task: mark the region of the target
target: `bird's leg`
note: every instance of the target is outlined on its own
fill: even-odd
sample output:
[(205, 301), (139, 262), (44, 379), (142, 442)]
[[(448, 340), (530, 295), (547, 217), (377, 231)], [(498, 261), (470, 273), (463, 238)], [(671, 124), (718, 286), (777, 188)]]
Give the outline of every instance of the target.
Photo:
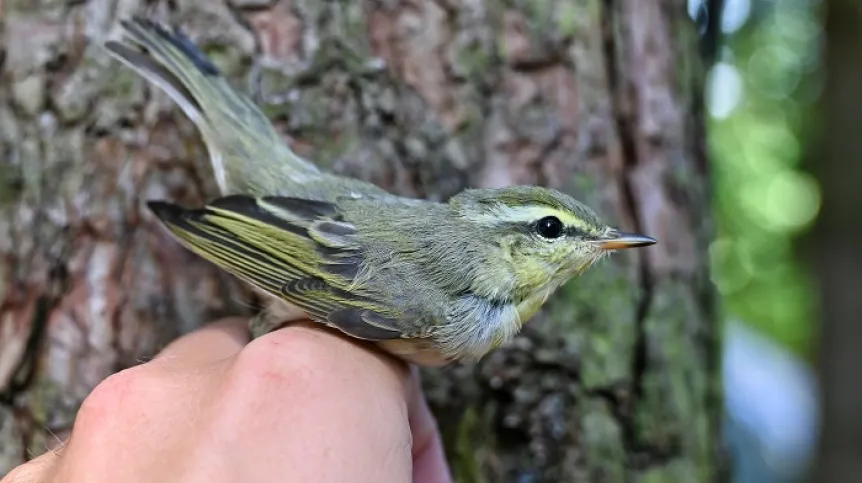
[(267, 313), (263, 311), (251, 318), (248, 325), (253, 339), (254, 339), (273, 331), (278, 327)]
[(249, 324), (249, 329), (253, 338), (257, 338), (268, 333), (300, 320), (307, 320), (308, 316), (302, 310), (295, 306), (287, 303), (282, 300), (273, 298), (267, 302), (265, 308), (259, 313), (250, 319)]

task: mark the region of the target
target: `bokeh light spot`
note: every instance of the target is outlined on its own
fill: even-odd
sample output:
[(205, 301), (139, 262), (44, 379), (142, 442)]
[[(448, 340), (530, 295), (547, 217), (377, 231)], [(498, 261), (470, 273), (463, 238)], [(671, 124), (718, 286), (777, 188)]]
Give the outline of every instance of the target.
[(763, 209), (772, 228), (777, 231), (794, 232), (806, 227), (816, 216), (819, 211), (821, 201), (819, 185), (815, 179), (808, 174), (788, 169), (771, 179), (766, 188), (765, 195), (765, 202)]
[(708, 75), (706, 89), (707, 104), (710, 114), (717, 119), (723, 119), (729, 116), (735, 109), (741, 101), (743, 93), (743, 81), (736, 67), (728, 63), (720, 62), (713, 66)]
[(723, 33), (727, 34), (735, 32), (741, 28), (748, 19), (751, 9), (751, 4), (750, 0), (726, 0), (725, 2), (723, 14), (721, 18), (721, 28)]
[(801, 73), (798, 60), (799, 55), (785, 45), (767, 45), (756, 49), (749, 61), (748, 71), (751, 84), (765, 96), (775, 99), (784, 99), (794, 92), (801, 79)]

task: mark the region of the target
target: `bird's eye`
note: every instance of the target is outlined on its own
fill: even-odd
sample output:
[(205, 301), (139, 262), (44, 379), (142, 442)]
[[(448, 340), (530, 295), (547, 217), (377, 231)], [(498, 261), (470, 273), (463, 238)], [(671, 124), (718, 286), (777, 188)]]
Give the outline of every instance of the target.
[(543, 238), (552, 239), (560, 237), (563, 233), (564, 227), (562, 222), (557, 218), (553, 216), (549, 216), (541, 219), (537, 222), (536, 229), (539, 235), (543, 237)]

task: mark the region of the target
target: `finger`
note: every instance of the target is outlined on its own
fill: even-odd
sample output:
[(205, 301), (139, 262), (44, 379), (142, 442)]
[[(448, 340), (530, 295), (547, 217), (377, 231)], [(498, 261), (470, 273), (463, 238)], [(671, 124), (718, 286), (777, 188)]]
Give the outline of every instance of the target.
[(177, 367), (200, 366), (223, 360), (237, 354), (250, 340), (246, 318), (232, 317), (213, 322), (172, 342), (155, 357), (154, 361)]
[(51, 481), (53, 470), (59, 458), (59, 451), (46, 451), (45, 453), (14, 469), (3, 478), (0, 483), (47, 483)]
[[(192, 442), (191, 447), (201, 449), (198, 470), (220, 475), (230, 474), (231, 467), (247, 468), (243, 481), (267, 481), (276, 473), (285, 481), (349, 481), (354, 482), (409, 481), (411, 476), (410, 433), (406, 415), (407, 373), (404, 365), (317, 326), (293, 326), (270, 333), (254, 340), (238, 356), (213, 399), (219, 402), (205, 408), (201, 418), (212, 422), (201, 440)], [(208, 455), (232, 454), (230, 461)]]
[(452, 479), (446, 459), (436, 422), (429, 408), (422, 392), (418, 370), (414, 367), (411, 387), (408, 404), (409, 423), (413, 436), (413, 481), (419, 483), (451, 483)]
[[(172, 342), (151, 362), (130, 368), (113, 375), (98, 385), (86, 399), (78, 413), (62, 464), (58, 465), (58, 481), (78, 481), (70, 476), (98, 470), (102, 474), (87, 481), (165, 481), (166, 476), (181, 467), (185, 449), (196, 428), (193, 423), (203, 408), (213, 402), (212, 396), (235, 357), (249, 341), (249, 335), (243, 318), (228, 318), (211, 323)], [(118, 479), (117, 475), (141, 475), (141, 479), (124, 476)], [(154, 465), (154, 460), (159, 462), (153, 470), (145, 470)]]

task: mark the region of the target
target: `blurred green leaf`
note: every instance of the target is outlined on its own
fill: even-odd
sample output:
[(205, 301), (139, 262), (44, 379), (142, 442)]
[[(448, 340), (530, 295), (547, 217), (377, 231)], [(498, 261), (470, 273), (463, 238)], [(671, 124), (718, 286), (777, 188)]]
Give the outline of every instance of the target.
[(810, 228), (820, 208), (820, 188), (813, 178), (797, 169), (806, 139), (806, 122), (810, 122), (811, 102), (817, 97), (820, 36), (820, 25), (814, 8), (805, 0), (762, 1), (751, 10), (759, 14), (728, 39), (727, 47), (712, 76), (707, 95), (713, 114), (709, 121), (711, 150), (713, 155), (716, 191), (715, 205), (718, 222), (718, 237), (710, 248), (712, 278), (722, 296), (727, 314), (757, 328), (804, 356), (809, 356), (813, 324), (812, 315), (815, 302), (810, 279), (798, 262), (792, 249), (792, 240)]

